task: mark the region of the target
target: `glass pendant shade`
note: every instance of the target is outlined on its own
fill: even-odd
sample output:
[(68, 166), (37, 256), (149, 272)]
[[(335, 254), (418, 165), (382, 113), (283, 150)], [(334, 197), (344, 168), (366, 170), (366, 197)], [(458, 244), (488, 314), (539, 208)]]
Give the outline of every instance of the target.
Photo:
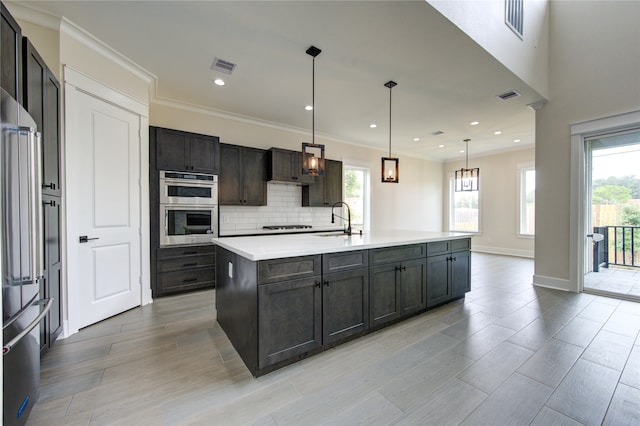
[(383, 157), (382, 156), (381, 163), (382, 171), (381, 169), (382, 182), (391, 183), (399, 183), (399, 158)]
[(479, 168), (467, 169), (468, 168), (464, 168), (455, 171), (455, 192), (474, 191), (479, 191)]
[(304, 142), (302, 144), (302, 173), (313, 176), (323, 176), (325, 173), (325, 152), (323, 144), (312, 144)]

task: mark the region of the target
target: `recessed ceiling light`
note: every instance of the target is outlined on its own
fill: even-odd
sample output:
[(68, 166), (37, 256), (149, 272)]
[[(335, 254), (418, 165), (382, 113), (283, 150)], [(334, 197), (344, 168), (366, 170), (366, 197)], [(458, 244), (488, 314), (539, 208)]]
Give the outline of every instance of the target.
[(313, 110), (313, 106), (309, 105), (306, 105), (305, 108), (306, 111), (310, 111)]
[(217, 78), (213, 80), (214, 84), (218, 85), (219, 86), (224, 86), (225, 84), (224, 80), (221, 79), (221, 78)]
[(420, 141), (420, 138), (416, 137), (417, 138), (413, 138), (414, 143), (415, 142)]
[(437, 146), (439, 147), (437, 148), (443, 148), (446, 146), (442, 144), (441, 144)]
[(469, 124), (473, 126), (480, 124), (479, 123), (478, 121), (477, 121), (473, 121)]
[(521, 142), (521, 140), (520, 139), (516, 139), (512, 142), (517, 143)]
[(373, 123), (368, 126), (371, 128), (375, 128), (378, 126), (374, 123)]
[(465, 152), (465, 150), (461, 150), (458, 152), (463, 153)]
[(503, 133), (500, 131), (496, 131), (495, 130), (494, 135), (499, 135)]

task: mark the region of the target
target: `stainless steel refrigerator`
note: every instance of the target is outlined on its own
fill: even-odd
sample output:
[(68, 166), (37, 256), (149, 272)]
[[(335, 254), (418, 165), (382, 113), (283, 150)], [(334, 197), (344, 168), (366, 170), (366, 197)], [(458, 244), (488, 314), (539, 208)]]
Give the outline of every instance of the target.
[(42, 233), (43, 229), (41, 183), (41, 140), (34, 121), (21, 105), (2, 89), (0, 107), (1, 125), (0, 170), (1, 186), (0, 211), (2, 228), (1, 233), (3, 329), (3, 425), (23, 425), (38, 397), (40, 369), (40, 341), (39, 324), (51, 305), (51, 300), (41, 300), (39, 292), (40, 282), (43, 278), (43, 246)]

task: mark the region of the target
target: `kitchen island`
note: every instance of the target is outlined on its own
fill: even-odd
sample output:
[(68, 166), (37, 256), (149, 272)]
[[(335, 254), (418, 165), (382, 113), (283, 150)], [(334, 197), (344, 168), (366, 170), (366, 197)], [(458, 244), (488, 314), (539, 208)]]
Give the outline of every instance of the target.
[(216, 265), (216, 305), (218, 322), (253, 375), (259, 376), (336, 345), (464, 296), (470, 289), (470, 235), (461, 233), (412, 231), (385, 231), (360, 234), (322, 233), (219, 238), (213, 240), (217, 246)]

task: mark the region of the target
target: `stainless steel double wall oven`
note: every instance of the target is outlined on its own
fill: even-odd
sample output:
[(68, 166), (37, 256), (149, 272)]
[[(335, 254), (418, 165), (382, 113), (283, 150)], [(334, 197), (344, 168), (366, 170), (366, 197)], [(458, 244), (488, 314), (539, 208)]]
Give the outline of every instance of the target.
[(218, 236), (218, 175), (165, 171), (160, 171), (159, 185), (160, 199), (160, 245), (165, 246), (185, 244), (196, 244), (211, 243), (211, 239)]

